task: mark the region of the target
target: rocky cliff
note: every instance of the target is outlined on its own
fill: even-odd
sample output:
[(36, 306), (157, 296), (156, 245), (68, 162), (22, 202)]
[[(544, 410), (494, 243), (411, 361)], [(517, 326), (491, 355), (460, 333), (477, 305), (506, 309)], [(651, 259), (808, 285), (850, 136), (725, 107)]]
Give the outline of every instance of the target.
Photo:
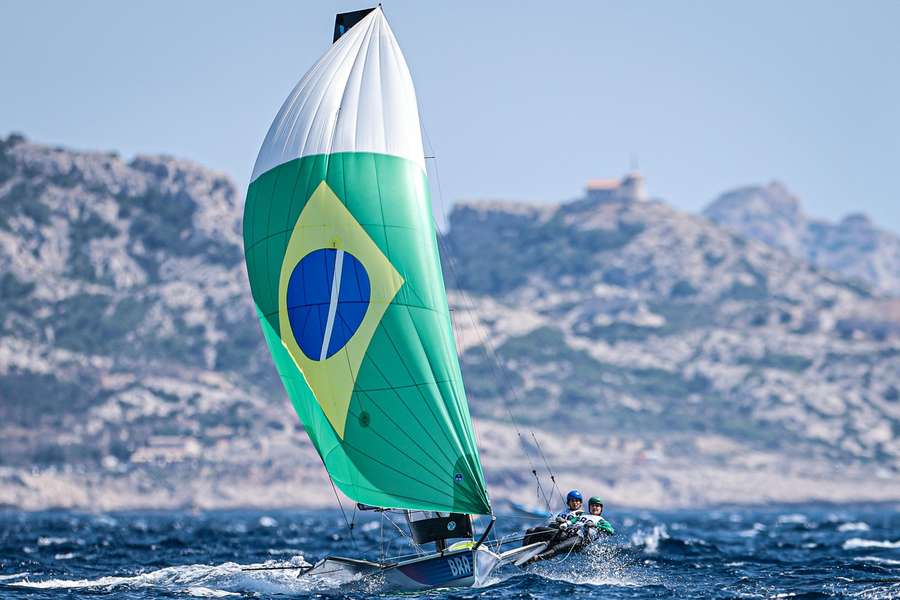
[(716, 223), (727, 227), (750, 239), (756, 239), (819, 267), (863, 283), (879, 293), (900, 296), (900, 237), (877, 227), (867, 216), (857, 213), (849, 214), (837, 223), (811, 217), (803, 211), (799, 200), (780, 183), (774, 182), (764, 186), (745, 186), (722, 194), (704, 210), (704, 215)]
[[(889, 297), (777, 248), (654, 201), (578, 202), (538, 206), (486, 201), (457, 204), (441, 242), (466, 382), (493, 497), (534, 489), (527, 458), (541, 465), (531, 430), (565, 483), (601, 490), (614, 501), (645, 505), (774, 500), (900, 498), (900, 350), (900, 307)], [(282, 391), (251, 310), (240, 240), (241, 193), (224, 176), (172, 157), (137, 157), (127, 162), (114, 154), (54, 149), (11, 135), (0, 146), (0, 503), (35, 508), (58, 505), (92, 508), (326, 504), (331, 493), (319, 462)], [(510, 413), (526, 434), (517, 437)]]

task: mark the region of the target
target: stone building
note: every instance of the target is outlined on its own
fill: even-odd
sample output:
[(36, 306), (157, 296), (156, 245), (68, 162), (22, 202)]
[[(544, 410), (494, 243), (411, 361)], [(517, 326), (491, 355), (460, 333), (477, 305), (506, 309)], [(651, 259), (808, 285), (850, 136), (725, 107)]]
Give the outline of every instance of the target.
[(586, 199), (602, 202), (611, 201), (641, 201), (646, 199), (644, 187), (644, 179), (638, 171), (634, 170), (619, 179), (597, 179), (588, 181), (586, 187)]

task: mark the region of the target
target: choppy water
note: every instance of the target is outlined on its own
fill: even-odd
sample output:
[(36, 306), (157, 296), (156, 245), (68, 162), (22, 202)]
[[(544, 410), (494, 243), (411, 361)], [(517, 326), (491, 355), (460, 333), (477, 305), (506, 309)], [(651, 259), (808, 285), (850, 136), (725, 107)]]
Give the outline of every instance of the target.
[[(479, 589), (430, 591), (423, 596), (440, 599), (593, 597), (614, 598), (900, 598), (900, 506), (871, 507), (804, 507), (665, 512), (629, 511), (608, 507), (607, 515), (618, 530), (613, 542), (591, 553), (525, 572), (510, 568)], [(0, 512), (0, 597), (16, 599), (103, 597), (129, 599), (210, 597), (333, 597), (366, 598), (379, 595), (378, 589), (334, 587), (325, 582), (314, 586), (291, 571), (246, 571), (242, 568), (270, 563), (313, 561), (329, 553), (377, 556), (381, 549), (380, 526), (368, 516), (357, 518), (355, 550), (339, 512), (280, 511), (231, 511), (202, 513), (160, 512), (93, 514), (66, 512)], [(529, 522), (501, 516), (497, 529), (507, 535)], [(386, 549), (388, 555), (403, 553), (406, 548), (396, 542)]]

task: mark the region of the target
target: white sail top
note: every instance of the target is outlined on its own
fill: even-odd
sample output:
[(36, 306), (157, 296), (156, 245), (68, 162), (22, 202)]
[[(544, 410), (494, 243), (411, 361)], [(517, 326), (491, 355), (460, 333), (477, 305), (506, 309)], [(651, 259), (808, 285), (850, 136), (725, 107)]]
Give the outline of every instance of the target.
[(254, 167), (251, 182), (274, 167), (303, 156), (341, 152), (369, 152), (393, 155), (411, 160), (425, 170), (424, 156), (414, 86), (404, 57), (380, 7), (378, 7), (343, 35), (303, 77), (286, 100), (268, 131)]

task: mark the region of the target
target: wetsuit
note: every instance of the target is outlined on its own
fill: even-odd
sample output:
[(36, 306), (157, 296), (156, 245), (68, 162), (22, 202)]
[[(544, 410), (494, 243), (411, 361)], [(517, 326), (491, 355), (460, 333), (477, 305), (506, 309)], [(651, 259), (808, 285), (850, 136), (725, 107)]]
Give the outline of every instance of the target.
[(605, 520), (602, 516), (587, 513), (579, 515), (577, 521), (571, 526), (577, 528), (578, 533), (584, 540), (593, 541), (602, 536), (607, 535), (612, 535), (616, 532), (609, 522)]
[(571, 510), (566, 509), (549, 518), (545, 525), (532, 528), (526, 531), (523, 541), (523, 545), (528, 545), (537, 542), (547, 542), (552, 545), (561, 537), (567, 537), (570, 527), (575, 527), (578, 519), (584, 515), (583, 509)]
[(585, 514), (583, 509), (572, 510), (566, 509), (550, 517), (547, 522), (547, 525), (554, 525), (564, 521), (570, 522), (574, 518), (576, 519)]

